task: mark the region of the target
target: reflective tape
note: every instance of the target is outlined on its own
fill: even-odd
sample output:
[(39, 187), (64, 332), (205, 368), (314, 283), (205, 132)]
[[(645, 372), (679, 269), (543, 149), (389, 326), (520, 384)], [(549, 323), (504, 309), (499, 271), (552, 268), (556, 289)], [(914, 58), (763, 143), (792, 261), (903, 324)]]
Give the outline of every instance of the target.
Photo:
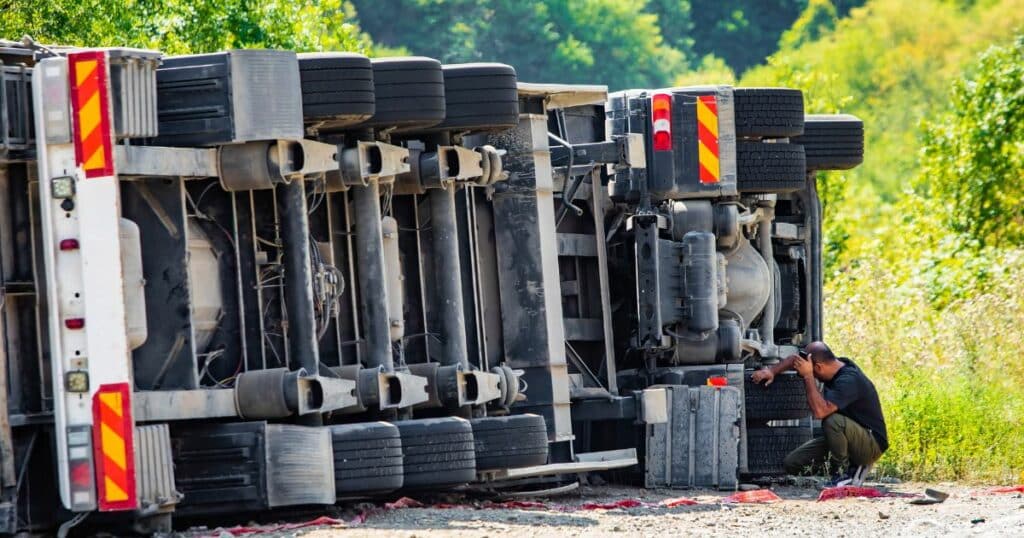
[(696, 106), (698, 130), (698, 148), (699, 178), (702, 183), (717, 183), (720, 179), (719, 146), (718, 117), (716, 97), (712, 95), (699, 96)]
[(137, 508), (133, 438), (134, 427), (131, 412), (131, 389), (127, 383), (102, 385), (93, 398), (93, 438), (98, 490), (98, 506), (101, 511), (130, 510)]
[(110, 92), (107, 68), (106, 52), (101, 51), (87, 51), (68, 54), (70, 92), (71, 96), (73, 127), (73, 139), (76, 164), (82, 168), (86, 178), (102, 177), (114, 175), (114, 165), (112, 133), (110, 113)]

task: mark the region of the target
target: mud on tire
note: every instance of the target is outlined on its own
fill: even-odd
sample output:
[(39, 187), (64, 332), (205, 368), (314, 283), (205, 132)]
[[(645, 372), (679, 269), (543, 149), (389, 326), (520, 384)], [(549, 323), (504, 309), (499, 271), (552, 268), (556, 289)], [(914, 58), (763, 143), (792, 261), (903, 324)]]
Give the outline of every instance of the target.
[(799, 144), (750, 142), (737, 143), (737, 189), (742, 193), (783, 193), (796, 191), (804, 188), (807, 182), (805, 148)]
[(471, 420), (474, 436), (477, 470), (517, 468), (546, 464), (548, 456), (548, 439), (545, 421), (542, 416), (531, 414), (524, 414), (499, 417), (486, 417)]
[(472, 131), (501, 130), (515, 127), (518, 122), (518, 96), (516, 71), (512, 66), (496, 63), (472, 63), (468, 64), (455, 64), (443, 66), (446, 108), (445, 120), (430, 130)]
[(745, 381), (744, 393), (745, 397), (746, 417), (747, 421), (788, 420), (805, 418), (810, 415), (810, 409), (807, 403), (806, 392), (803, 380), (797, 375), (786, 373), (776, 375), (772, 384), (767, 387), (763, 384), (755, 384), (750, 378), (752, 371), (748, 370), (744, 373)]
[(742, 138), (785, 138), (800, 135), (804, 128), (804, 105), (802, 92), (796, 89), (782, 88), (758, 88), (734, 88), (734, 95), (736, 135)]
[(467, 483), (475, 479), (476, 473), (475, 451), (472, 426), (468, 420), (454, 417), (437, 418), (401, 421), (395, 423), (401, 435), (404, 470), (404, 488), (448, 487)]
[(334, 460), (335, 488), (339, 497), (363, 494), (373, 494), (389, 492), (400, 488), (403, 483), (403, 460), (401, 439), (399, 430), (395, 425), (384, 422), (369, 422), (356, 424), (334, 425), (330, 429)]
[(847, 170), (857, 166), (863, 162), (864, 150), (864, 135), (863, 122), (855, 116), (843, 114), (833, 115), (808, 115), (805, 120), (805, 126), (803, 135), (793, 138), (792, 142), (804, 146), (806, 155), (808, 169), (817, 170)]
[(369, 58), (357, 53), (304, 53), (298, 55), (299, 71), (302, 91), (304, 124), (314, 126), (322, 132), (354, 125), (373, 117), (375, 109), (375, 98), (372, 67)]
[(748, 472), (753, 475), (785, 475), (783, 460), (787, 454), (812, 438), (811, 429), (807, 426), (747, 428)]

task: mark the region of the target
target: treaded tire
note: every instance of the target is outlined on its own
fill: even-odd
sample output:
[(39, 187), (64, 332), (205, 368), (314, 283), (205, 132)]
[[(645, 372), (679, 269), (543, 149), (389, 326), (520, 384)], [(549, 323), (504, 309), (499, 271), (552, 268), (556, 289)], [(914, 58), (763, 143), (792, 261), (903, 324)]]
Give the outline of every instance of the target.
[(476, 466), (478, 471), (486, 470), (518, 468), (546, 464), (548, 456), (548, 438), (545, 420), (542, 416), (530, 414), (478, 418), (471, 420), (475, 444)]
[(786, 474), (783, 464), (783, 460), (787, 454), (812, 438), (812, 431), (808, 426), (781, 427), (747, 428), (747, 451), (748, 473), (752, 475), (782, 475)]
[(374, 116), (364, 123), (365, 127), (386, 128), (394, 128), (398, 131), (407, 131), (427, 128), (442, 122), (445, 116), (444, 78), (440, 62), (432, 58), (420, 57), (396, 57), (370, 60), (373, 70), (376, 99)]
[(772, 384), (766, 387), (762, 384), (755, 384), (750, 378), (752, 371), (748, 370), (744, 374), (745, 382), (744, 392), (745, 396), (746, 419), (750, 421), (763, 420), (788, 420), (805, 418), (810, 414), (803, 380), (797, 375), (786, 373), (776, 375)]
[(845, 114), (833, 115), (808, 115), (805, 119), (804, 135), (793, 138), (791, 142), (804, 145), (808, 169), (817, 170), (846, 170), (854, 168), (863, 162), (864, 150), (864, 132), (862, 120), (854, 116)]
[(796, 191), (804, 188), (806, 184), (806, 159), (803, 146), (797, 144), (781, 143), (739, 142), (737, 146), (737, 189), (742, 193), (783, 193)]
[(785, 138), (800, 135), (804, 128), (804, 105), (802, 92), (796, 89), (784, 88), (734, 88), (734, 96), (736, 135), (740, 137), (761, 138)]
[(330, 426), (334, 460), (335, 488), (339, 497), (385, 493), (399, 489), (403, 484), (403, 461), (401, 437), (398, 429), (395, 425), (384, 422), (371, 422)]
[(445, 88), (446, 112), (444, 121), (430, 130), (469, 131), (484, 131), (508, 129), (517, 126), (519, 110), (516, 71), (512, 66), (498, 63), (446, 64), (443, 68)]
[(455, 417), (436, 418), (401, 421), (395, 423), (401, 435), (404, 470), (404, 489), (447, 487), (464, 484), (474, 480), (476, 476), (476, 465), (472, 426), (468, 420)]
[(362, 123), (372, 117), (375, 111), (375, 99), (372, 67), (368, 57), (352, 53), (304, 53), (298, 55), (299, 71), (302, 91), (304, 123), (321, 131), (341, 129)]

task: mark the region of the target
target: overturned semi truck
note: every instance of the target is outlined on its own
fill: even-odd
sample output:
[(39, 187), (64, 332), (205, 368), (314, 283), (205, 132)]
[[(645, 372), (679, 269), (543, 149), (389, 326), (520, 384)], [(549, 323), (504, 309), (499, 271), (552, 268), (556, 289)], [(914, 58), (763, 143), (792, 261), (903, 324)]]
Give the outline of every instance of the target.
[(821, 336), (821, 213), (815, 171), (856, 167), (863, 157), (863, 125), (853, 116), (806, 116), (799, 90), (716, 86), (609, 92), (603, 86), (520, 83), (512, 66), (491, 63), (448, 65), (423, 57), (369, 59), (357, 54), (246, 50), (184, 56), (127, 48), (87, 49), (0, 41), (0, 263), (3, 391), (0, 400), (0, 532), (71, 527), (89, 515), (88, 524), (167, 530), (174, 520), (249, 515), (276, 508), (330, 504), (409, 490), (469, 488), (509, 491), (566, 490), (588, 471), (651, 486), (733, 488), (740, 476), (778, 474), (782, 451), (810, 437), (814, 426), (797, 382), (779, 377), (770, 389), (749, 385), (747, 372)]

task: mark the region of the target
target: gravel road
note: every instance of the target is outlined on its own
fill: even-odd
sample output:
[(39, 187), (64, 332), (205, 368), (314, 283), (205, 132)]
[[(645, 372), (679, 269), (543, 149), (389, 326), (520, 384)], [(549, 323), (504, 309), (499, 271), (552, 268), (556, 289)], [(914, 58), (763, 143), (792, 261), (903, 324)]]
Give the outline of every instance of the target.
[[(273, 536), (301, 536), (307, 538), (361, 537), (397, 537), (401, 538), (522, 536), (530, 538), (588, 536), (666, 536), (683, 535), (710, 536), (823, 536), (838, 537), (887, 536), (1024, 536), (1024, 495), (1018, 493), (992, 494), (985, 491), (989, 488), (947, 484), (902, 484), (887, 486), (892, 492), (919, 493), (929, 486), (951, 494), (944, 503), (930, 506), (912, 506), (906, 498), (846, 499), (817, 502), (818, 491), (814, 488), (778, 487), (773, 490), (783, 500), (770, 504), (723, 504), (718, 502), (729, 493), (701, 490), (652, 490), (607, 486), (582, 488), (577, 494), (544, 500), (547, 509), (479, 509), (480, 502), (463, 499), (445, 499), (460, 506), (452, 508), (409, 508), (372, 511), (363, 523), (307, 528), (269, 534)], [(582, 510), (583, 503), (608, 503), (624, 499), (638, 499), (649, 506), (614, 510)], [(681, 496), (699, 501), (698, 505), (667, 508), (653, 506), (664, 500)], [(358, 508), (348, 507), (343, 514), (329, 514), (349, 520)], [(229, 537), (226, 533), (207, 530), (194, 535)]]

